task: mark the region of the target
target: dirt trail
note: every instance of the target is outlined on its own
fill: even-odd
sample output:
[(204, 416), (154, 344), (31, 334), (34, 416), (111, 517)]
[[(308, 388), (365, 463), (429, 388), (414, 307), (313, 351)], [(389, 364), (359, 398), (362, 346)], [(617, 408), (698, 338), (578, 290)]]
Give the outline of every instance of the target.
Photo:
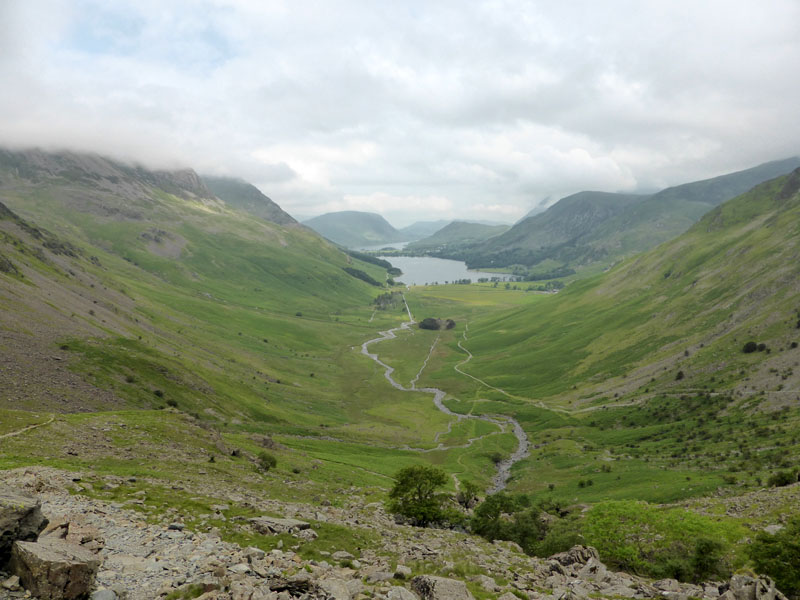
[(0, 439), (8, 438), (17, 436), (36, 428), (48, 425), (54, 421), (56, 415), (51, 415), (49, 420), (43, 423), (33, 424), (12, 432), (7, 433), (0, 435)]

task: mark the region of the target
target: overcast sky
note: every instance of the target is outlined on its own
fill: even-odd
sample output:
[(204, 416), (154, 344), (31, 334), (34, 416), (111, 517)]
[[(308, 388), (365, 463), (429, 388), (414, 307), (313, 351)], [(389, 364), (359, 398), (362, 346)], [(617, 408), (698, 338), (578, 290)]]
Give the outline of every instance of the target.
[(292, 214), (306, 216), (347, 209), (380, 212), (398, 227), (415, 221), (458, 217), (513, 222), (536, 205), (579, 190), (629, 191), (658, 188), (712, 176), (800, 153), (800, 3), (796, 0), (611, 0), (607, 1), (327, 0), (135, 0), (0, 0), (0, 144), (87, 149), (160, 167), (191, 166), (199, 172), (240, 176), (252, 182)]

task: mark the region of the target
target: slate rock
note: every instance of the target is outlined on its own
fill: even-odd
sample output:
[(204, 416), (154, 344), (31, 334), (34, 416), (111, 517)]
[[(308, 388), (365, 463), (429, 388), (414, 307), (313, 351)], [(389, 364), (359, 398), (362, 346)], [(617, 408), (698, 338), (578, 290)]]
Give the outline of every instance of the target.
[(399, 564), (395, 567), (394, 577), (398, 579), (407, 579), (411, 576), (412, 572), (411, 568), (405, 565)]
[(410, 591), (403, 587), (397, 586), (392, 586), (388, 591), (386, 595), (387, 600), (418, 600), (416, 596)]
[(564, 566), (579, 565), (585, 565), (592, 559), (600, 561), (598, 551), (593, 547), (588, 547), (580, 545), (575, 545), (567, 551), (553, 555), (549, 558), (556, 561)]
[(415, 576), (411, 581), (411, 589), (423, 600), (475, 600), (467, 588), (463, 581), (456, 580), (442, 577), (426, 575)]
[(35, 541), (42, 530), (46, 527), (48, 520), (42, 515), (40, 502), (36, 497), (6, 488), (0, 490), (0, 568), (7, 564), (15, 541)]
[(82, 598), (88, 595), (94, 584), (95, 577), (101, 562), (93, 553), (79, 546), (73, 545), (57, 538), (47, 537), (40, 542), (15, 542), (12, 552), (11, 567), (14, 573), (19, 576), (24, 587), (42, 600), (69, 600)]

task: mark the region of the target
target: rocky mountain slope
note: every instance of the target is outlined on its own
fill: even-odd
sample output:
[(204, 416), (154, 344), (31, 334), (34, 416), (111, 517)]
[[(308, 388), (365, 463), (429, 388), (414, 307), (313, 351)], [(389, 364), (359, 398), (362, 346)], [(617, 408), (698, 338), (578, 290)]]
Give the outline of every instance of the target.
[(231, 207), (239, 209), (266, 220), (281, 225), (291, 225), (297, 223), (295, 219), (254, 186), (240, 179), (225, 177), (203, 176), (202, 181), (211, 192)]

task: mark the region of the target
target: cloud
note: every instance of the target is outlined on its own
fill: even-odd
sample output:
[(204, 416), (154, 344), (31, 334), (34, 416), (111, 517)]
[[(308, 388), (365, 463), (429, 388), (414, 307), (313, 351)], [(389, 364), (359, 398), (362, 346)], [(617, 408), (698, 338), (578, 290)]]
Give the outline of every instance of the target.
[(475, 217), (521, 213), (543, 200), (585, 189), (616, 191), (659, 187), (715, 175), (800, 152), (800, 80), (793, 75), (800, 61), (800, 5), (793, 0), (644, 3), (632, 1), (549, 3), (509, 0), (379, 3), (269, 0), (140, 0), (136, 2), (88, 0), (9, 0), (0, 3), (0, 144), (70, 147), (131, 158), (152, 166), (192, 166), (201, 171), (245, 176), (288, 210), (306, 214), (338, 207), (391, 212), (395, 220), (416, 221), (420, 214)]

